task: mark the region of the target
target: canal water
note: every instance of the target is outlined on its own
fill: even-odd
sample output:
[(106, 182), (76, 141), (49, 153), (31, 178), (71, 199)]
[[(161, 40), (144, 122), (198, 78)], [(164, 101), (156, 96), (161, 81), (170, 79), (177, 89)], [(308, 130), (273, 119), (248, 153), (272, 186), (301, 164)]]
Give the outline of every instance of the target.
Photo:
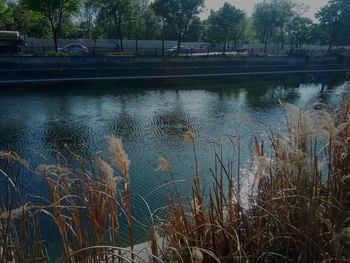
[[(222, 155), (225, 162), (237, 160), (237, 152), (233, 144), (239, 135), (241, 147), (240, 155), (242, 167), (249, 165), (247, 161), (252, 155), (252, 139), (255, 135), (261, 140), (266, 140), (271, 132), (283, 132), (286, 121), (281, 103), (289, 103), (305, 108), (320, 100), (325, 103), (336, 106), (340, 100), (338, 96), (344, 88), (344, 75), (320, 80), (300, 77), (287, 80), (274, 80), (266, 82), (233, 81), (225, 84), (207, 83), (193, 85), (169, 86), (158, 84), (150, 84), (146, 87), (138, 87), (101, 83), (85, 85), (52, 86), (45, 89), (23, 89), (16, 91), (2, 90), (0, 97), (0, 149), (10, 149), (15, 151), (34, 168), (42, 163), (45, 156), (49, 162), (54, 160), (55, 151), (65, 151), (66, 147), (88, 158), (95, 153), (102, 155), (107, 151), (107, 136), (113, 134), (122, 139), (127, 153), (131, 161), (130, 176), (134, 200), (134, 215), (145, 222), (149, 217), (144, 204), (137, 195), (146, 197), (151, 209), (154, 210), (167, 204), (166, 198), (173, 190), (172, 185), (166, 186), (148, 195), (153, 190), (171, 180), (168, 175), (156, 169), (159, 163), (159, 157), (165, 157), (173, 168), (175, 180), (187, 180), (179, 184), (182, 196), (190, 194), (195, 167), (192, 148), (183, 138), (187, 130), (193, 130), (196, 140), (201, 178), (204, 186), (208, 189), (212, 183), (210, 171), (214, 164), (215, 151)], [(23, 178), (23, 189), (33, 195), (45, 193), (44, 186), (31, 178)], [(50, 227), (45, 235), (49, 241), (49, 247), (55, 247), (54, 228)], [(136, 226), (138, 242), (148, 238), (141, 226)], [(126, 240), (126, 231), (122, 232), (122, 239)]]

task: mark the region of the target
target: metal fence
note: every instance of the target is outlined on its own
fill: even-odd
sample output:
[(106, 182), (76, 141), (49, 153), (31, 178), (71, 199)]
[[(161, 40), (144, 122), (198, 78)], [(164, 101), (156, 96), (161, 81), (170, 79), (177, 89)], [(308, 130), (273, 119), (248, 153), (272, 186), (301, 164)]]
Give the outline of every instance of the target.
[[(205, 53), (210, 54), (235, 52), (238, 53), (245, 53), (239, 51), (244, 48), (247, 54), (264, 55), (264, 44), (258, 43), (239, 43), (236, 47), (230, 44), (224, 51), (222, 43), (194, 42), (182, 42), (183, 45), (191, 49), (191, 53)], [(162, 46), (164, 46), (165, 55), (171, 52), (166, 52), (167, 50), (177, 46), (177, 41), (173, 40), (165, 40), (164, 42), (161, 40), (124, 40), (123, 43), (124, 48), (123, 51), (137, 55), (147, 54), (158, 55), (162, 55)], [(85, 46), (89, 49), (89, 54), (108, 54), (120, 52), (120, 40), (116, 39), (59, 39), (58, 42), (59, 47), (63, 47), (69, 44), (81, 44)], [(47, 39), (31, 38), (27, 37), (26, 41), (29, 45), (21, 50), (25, 53), (28, 53), (44, 55), (54, 52), (53, 39)], [(325, 55), (328, 51), (328, 46), (322, 45), (304, 45), (299, 49), (293, 48), (293, 53), (298, 54), (307, 53), (311, 55)], [(291, 53), (291, 46), (287, 44), (282, 48), (280, 44), (271, 43), (267, 45), (267, 54), (274, 55), (287, 55)], [(350, 47), (334, 47), (334, 49), (344, 48), (350, 50)]]
[[(92, 47), (88, 48), (88, 52), (86, 54), (81, 52), (62, 52), (56, 53), (54, 47), (50, 46), (40, 46), (32, 47), (29, 46), (20, 48), (20, 54), (25, 55), (83, 55), (87, 56), (96, 55), (121, 55), (144, 56), (172, 56), (177, 53), (166, 48), (163, 49), (158, 47), (152, 48), (124, 48), (123, 51), (119, 48), (107, 47)], [(205, 47), (203, 48), (191, 48), (185, 51), (180, 51), (180, 55), (195, 56), (216, 56), (220, 55), (233, 56), (258, 56), (271, 55), (286, 56), (290, 55), (297, 56), (303, 56), (307, 55), (314, 56), (323, 56), (328, 54), (328, 50), (314, 49), (273, 49), (268, 49), (265, 55), (264, 48), (226, 48), (228, 49), (221, 48)]]

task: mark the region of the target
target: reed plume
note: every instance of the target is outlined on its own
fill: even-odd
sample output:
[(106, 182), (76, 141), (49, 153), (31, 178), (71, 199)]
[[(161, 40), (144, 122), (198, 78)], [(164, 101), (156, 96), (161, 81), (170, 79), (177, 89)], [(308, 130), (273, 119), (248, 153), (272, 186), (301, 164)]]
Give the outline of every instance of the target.
[(160, 161), (159, 165), (156, 170), (158, 170), (168, 173), (172, 172), (171, 171), (171, 167), (168, 161), (163, 157), (159, 157), (159, 163)]
[(117, 167), (124, 177), (126, 181), (127, 179), (128, 181), (130, 161), (128, 157), (128, 156), (124, 150), (122, 140), (119, 139), (113, 135), (109, 135), (108, 140), (109, 144), (108, 149), (112, 155), (112, 164)]
[(131, 256), (134, 261), (135, 254), (133, 253), (135, 244), (134, 239), (134, 230), (132, 212), (132, 204), (129, 181), (129, 171), (130, 161), (127, 154), (124, 150), (122, 141), (113, 135), (108, 136), (109, 145), (108, 149), (112, 155), (112, 164), (116, 166), (124, 177), (124, 201), (126, 208), (126, 215), (128, 224), (129, 238), (130, 238)]

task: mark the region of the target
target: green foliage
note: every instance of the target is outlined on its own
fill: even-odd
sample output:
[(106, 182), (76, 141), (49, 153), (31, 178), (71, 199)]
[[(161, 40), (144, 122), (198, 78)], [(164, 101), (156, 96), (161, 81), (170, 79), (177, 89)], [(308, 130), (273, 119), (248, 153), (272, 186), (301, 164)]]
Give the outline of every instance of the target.
[(8, 30), (13, 30), (18, 31), (22, 34), (40, 38), (43, 37), (50, 37), (50, 29), (48, 24), (44, 17), (40, 14), (27, 9), (27, 8), (20, 3), (9, 3), (6, 9), (6, 16), (5, 23)]
[(150, 8), (148, 8), (143, 17), (144, 22), (143, 39), (153, 39), (160, 38), (160, 28), (158, 24), (157, 26), (157, 19), (156, 15), (152, 9)]
[(21, 1), (29, 7), (27, 8), (33, 9), (31, 10), (36, 11), (46, 16), (53, 16), (60, 12), (65, 12), (70, 13), (74, 12), (78, 9), (80, 4), (80, 0), (23, 0)]
[(184, 37), (184, 41), (193, 42), (197, 42), (201, 40), (202, 33), (204, 29), (203, 25), (199, 17), (194, 17), (190, 24), (187, 32), (185, 36)]
[(224, 42), (224, 48), (226, 49), (227, 44), (231, 41), (234, 41), (236, 47), (238, 41), (242, 36), (247, 24), (245, 13), (241, 10), (236, 8), (232, 5), (226, 2), (223, 7), (217, 11), (212, 10), (208, 19), (208, 30), (207, 37), (209, 41), (216, 42)]
[(10, 15), (8, 11), (7, 5), (6, 5), (4, 0), (0, 0), (0, 28), (5, 29), (7, 29), (7, 27), (10, 23), (12, 21), (12, 17)]
[(281, 49), (283, 50), (286, 38), (288, 36), (293, 45), (297, 40), (300, 44), (306, 40), (305, 31), (311, 22), (310, 19), (303, 17), (303, 14), (307, 8), (303, 5), (289, 0), (272, 0), (268, 1), (265, 1), (256, 5), (254, 14), (253, 15), (255, 32), (258, 39), (265, 44), (265, 54), (266, 52), (267, 44), (273, 41), (280, 44)]
[(4, 12), (5, 8), (5, 4), (4, 0), (0, 0), (0, 14), (2, 14)]
[(78, 26), (79, 30), (79, 37), (82, 38), (87, 38), (91, 39), (93, 38), (97, 38), (96, 29), (96, 18), (100, 10), (100, 8), (96, 0), (85, 0), (79, 11), (78, 16), (77, 15), (79, 22)]
[(264, 2), (262, 3), (258, 3), (255, 7), (255, 11), (253, 15), (254, 21), (254, 26), (256, 33), (257, 38), (263, 43), (265, 43), (265, 54), (266, 52), (266, 47), (268, 43), (273, 37), (275, 33), (275, 28), (277, 24), (277, 16), (276, 11), (271, 3)]
[(293, 47), (293, 45), (298, 48), (301, 48), (301, 45), (307, 41), (311, 34), (312, 23), (313, 24), (311, 19), (299, 16), (295, 16), (292, 20), (288, 25), (288, 33), (291, 44)]
[(68, 18), (74, 13), (78, 11), (81, 1), (82, 0), (22, 0), (22, 3), (29, 9), (40, 14), (48, 20), (50, 24), (53, 37), (54, 38), (55, 48), (56, 52), (58, 49), (58, 39), (61, 29), (64, 18)]
[(281, 45), (282, 50), (284, 45), (285, 39), (285, 31), (287, 26), (293, 18), (294, 17), (296, 12), (294, 11), (295, 3), (289, 0), (280, 0), (275, 3), (273, 7), (275, 11), (274, 13), (275, 17), (276, 27), (278, 28), (277, 39)]
[(128, 19), (130, 23), (131, 16), (130, 15), (137, 2), (136, 2), (132, 0), (99, 0), (99, 4), (101, 5), (101, 8), (106, 15), (107, 20), (106, 22), (110, 25), (112, 24), (110, 18), (113, 22), (117, 32), (118, 37), (120, 41), (120, 47), (123, 52), (123, 26), (127, 19)]
[(156, 14), (166, 19), (168, 23), (175, 31), (177, 36), (178, 44), (178, 51), (182, 41), (188, 30), (190, 24), (194, 17), (200, 13), (204, 5), (204, 0), (155, 0), (152, 5), (152, 7)]
[(314, 23), (311, 27), (310, 30), (310, 34), (308, 43), (315, 44), (323, 44), (321, 45), (327, 44), (327, 35), (322, 29), (320, 24), (318, 24)]
[(316, 15), (320, 22), (320, 27), (322, 31), (326, 34), (326, 40), (329, 46), (329, 52), (334, 44), (344, 44), (349, 43), (350, 38), (349, 37), (348, 31), (350, 24), (350, 5), (348, 0), (330, 0), (328, 4), (322, 8)]

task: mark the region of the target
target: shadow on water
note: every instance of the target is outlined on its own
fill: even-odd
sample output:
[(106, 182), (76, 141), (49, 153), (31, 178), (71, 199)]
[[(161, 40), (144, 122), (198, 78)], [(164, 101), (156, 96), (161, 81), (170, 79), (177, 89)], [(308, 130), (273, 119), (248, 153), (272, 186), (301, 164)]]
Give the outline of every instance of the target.
[(165, 90), (170, 89), (191, 90), (196, 89), (203, 90), (213, 90), (225, 88), (241, 88), (262, 87), (268, 85), (275, 85), (277, 81), (282, 85), (294, 85), (304, 83), (324, 83), (333, 86), (344, 81), (345, 77), (345, 73), (332, 73), (326, 74), (293, 74), (283, 75), (261, 76), (245, 76), (233, 78), (222, 77), (212, 78), (206, 80), (193, 78), (189, 79), (162, 80), (122, 81), (117, 82), (111, 81), (91, 81), (79, 83), (75, 82), (53, 83), (47, 84), (43, 83), (31, 84), (18, 84), (5, 87), (0, 87), (0, 91), (2, 95), (24, 95), (36, 93), (42, 95), (63, 96), (74, 95), (95, 96), (108, 95), (133, 94), (137, 93), (141, 95), (148, 90)]

